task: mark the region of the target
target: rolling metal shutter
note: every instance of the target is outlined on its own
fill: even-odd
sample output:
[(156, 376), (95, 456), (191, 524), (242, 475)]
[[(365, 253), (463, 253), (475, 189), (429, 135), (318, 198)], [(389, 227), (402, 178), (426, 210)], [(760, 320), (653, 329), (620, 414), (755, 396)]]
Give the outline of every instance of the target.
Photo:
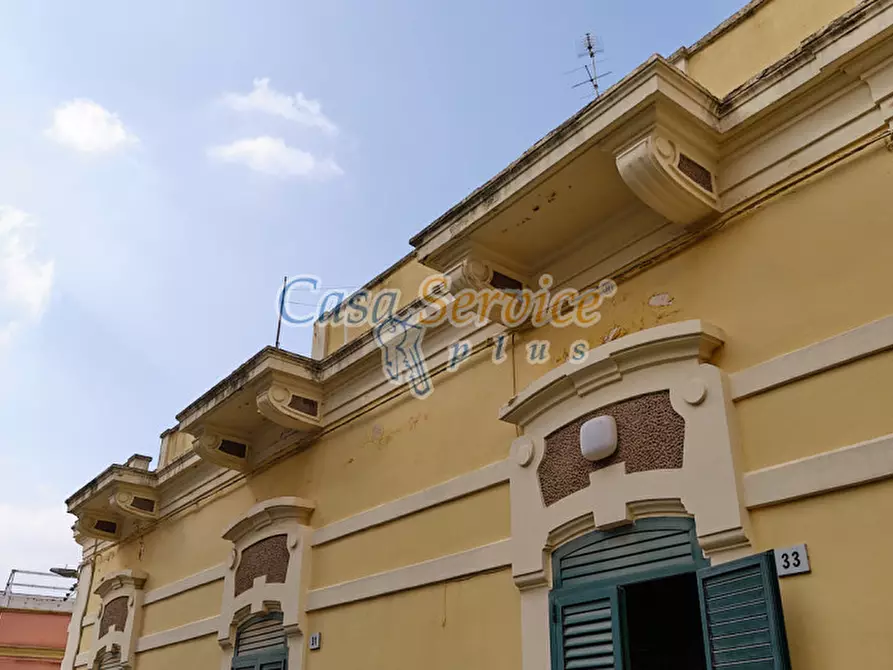
[(771, 551), (699, 571), (698, 580), (704, 638), (709, 669), (714, 670), (729, 668), (735, 670), (790, 670), (790, 663), (783, 615), (773, 552)]

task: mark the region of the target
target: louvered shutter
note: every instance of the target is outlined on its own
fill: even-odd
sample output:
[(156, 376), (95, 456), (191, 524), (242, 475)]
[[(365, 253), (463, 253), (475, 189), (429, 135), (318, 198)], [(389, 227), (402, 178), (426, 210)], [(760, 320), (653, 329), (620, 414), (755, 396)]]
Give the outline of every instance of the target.
[(620, 622), (620, 605), (621, 591), (618, 587), (600, 588), (587, 587), (565, 592), (552, 592), (550, 606), (552, 614), (552, 670), (622, 670), (624, 666)]
[(106, 651), (102, 655), (99, 666), (99, 670), (115, 670), (120, 667), (120, 654), (117, 652)]
[(675, 573), (690, 572), (706, 564), (696, 538), (693, 521), (686, 518), (672, 519), (643, 519), (628, 527), (613, 531), (591, 533), (562, 547), (553, 554), (553, 573), (555, 577), (555, 588), (566, 588), (598, 582), (611, 583), (633, 580), (639, 575), (647, 574), (649, 578), (671, 575)]
[(698, 571), (698, 580), (704, 637), (709, 670), (791, 670), (780, 594), (773, 553), (772, 551)]
[(283, 626), (281, 613), (274, 613), (247, 623), (239, 629), (236, 646), (236, 651), (232, 666), (233, 670), (287, 670), (287, 640)]

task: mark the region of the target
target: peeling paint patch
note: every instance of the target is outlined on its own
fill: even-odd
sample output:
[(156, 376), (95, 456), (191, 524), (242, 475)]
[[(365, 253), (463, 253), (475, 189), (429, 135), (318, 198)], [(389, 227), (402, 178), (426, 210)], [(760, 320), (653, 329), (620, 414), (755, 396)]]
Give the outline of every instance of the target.
[(659, 293), (651, 296), (648, 303), (651, 307), (666, 307), (671, 306), (674, 302), (674, 298), (668, 293)]
[(627, 334), (627, 331), (623, 327), (619, 326), (614, 326), (602, 339), (602, 345), (615, 340)]

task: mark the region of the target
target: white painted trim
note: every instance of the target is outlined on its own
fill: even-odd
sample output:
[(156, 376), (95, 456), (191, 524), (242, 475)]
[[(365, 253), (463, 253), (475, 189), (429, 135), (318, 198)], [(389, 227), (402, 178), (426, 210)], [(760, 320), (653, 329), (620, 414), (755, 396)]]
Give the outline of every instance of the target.
[(386, 503), (315, 530), (311, 539), (311, 546), (318, 546), (389, 522), (487, 489), (509, 480), (510, 464), (503, 460), (462, 475), (418, 492)]
[(89, 663), (90, 651), (80, 653), (75, 657), (74, 667), (78, 667), (87, 666)]
[(189, 591), (224, 578), (227, 566), (224, 564), (219, 564), (185, 578), (152, 590), (146, 593), (144, 603), (146, 606)]
[(893, 316), (889, 316), (815, 343), (730, 375), (731, 392), (733, 400), (741, 400), (865, 357), (893, 348)]
[(139, 653), (215, 634), (219, 624), (218, 617), (210, 617), (175, 628), (163, 631), (142, 637), (138, 640), (135, 652)]
[(511, 566), (510, 539), (505, 539), (497, 542), (454, 554), (326, 587), (309, 591), (307, 601), (307, 611), (313, 611), (410, 589), (505, 567)]
[[(93, 579), (94, 565), (93, 561), (87, 561), (81, 564), (78, 574), (78, 588), (73, 611), (68, 625), (66, 646), (61, 665), (61, 670), (72, 670), (75, 664), (77, 651), (85, 621), (85, 614)], [(95, 620), (95, 616), (90, 618)]]
[(749, 509), (772, 505), (893, 477), (893, 434), (828, 452), (744, 474), (745, 503)]

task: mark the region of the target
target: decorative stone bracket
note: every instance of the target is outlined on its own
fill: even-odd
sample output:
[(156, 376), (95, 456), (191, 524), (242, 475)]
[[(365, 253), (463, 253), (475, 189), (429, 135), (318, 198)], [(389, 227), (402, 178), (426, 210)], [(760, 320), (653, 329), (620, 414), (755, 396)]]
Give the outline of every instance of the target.
[(281, 497), (259, 503), (224, 531), (223, 538), (233, 543), (231, 559), (226, 572), (218, 638), (218, 642), (225, 653), (221, 663), (222, 670), (229, 669), (238, 627), (253, 616), (275, 610), (282, 611), (284, 628), (288, 637), (289, 667), (293, 670), (301, 668), (305, 625), (305, 596), (309, 582), (311, 529), (308, 522), (315, 506), (313, 502), (296, 497)]
[(656, 125), (648, 134), (616, 152), (616, 162), (620, 175), (629, 187), (644, 203), (670, 221), (681, 226), (687, 226), (698, 223), (715, 215), (720, 211), (716, 184), (717, 162), (707, 140), (688, 138), (666, 126)]
[(280, 426), (308, 433), (318, 431), (321, 427), (321, 401), (318, 389), (309, 384), (300, 385), (290, 381), (283, 375), (274, 374), (270, 378), (268, 384), (258, 394), (256, 399), (258, 411), (271, 421)]
[[(143, 588), (148, 575), (140, 570), (126, 570), (108, 574), (103, 577), (94, 591), (101, 599), (101, 608), (94, 629), (94, 636), (91, 648), (89, 666), (91, 670), (111, 668), (129, 669), (134, 666), (137, 639), (141, 624), (144, 593)], [(112, 656), (115, 660), (116, 665), (109, 665), (106, 655)]]

